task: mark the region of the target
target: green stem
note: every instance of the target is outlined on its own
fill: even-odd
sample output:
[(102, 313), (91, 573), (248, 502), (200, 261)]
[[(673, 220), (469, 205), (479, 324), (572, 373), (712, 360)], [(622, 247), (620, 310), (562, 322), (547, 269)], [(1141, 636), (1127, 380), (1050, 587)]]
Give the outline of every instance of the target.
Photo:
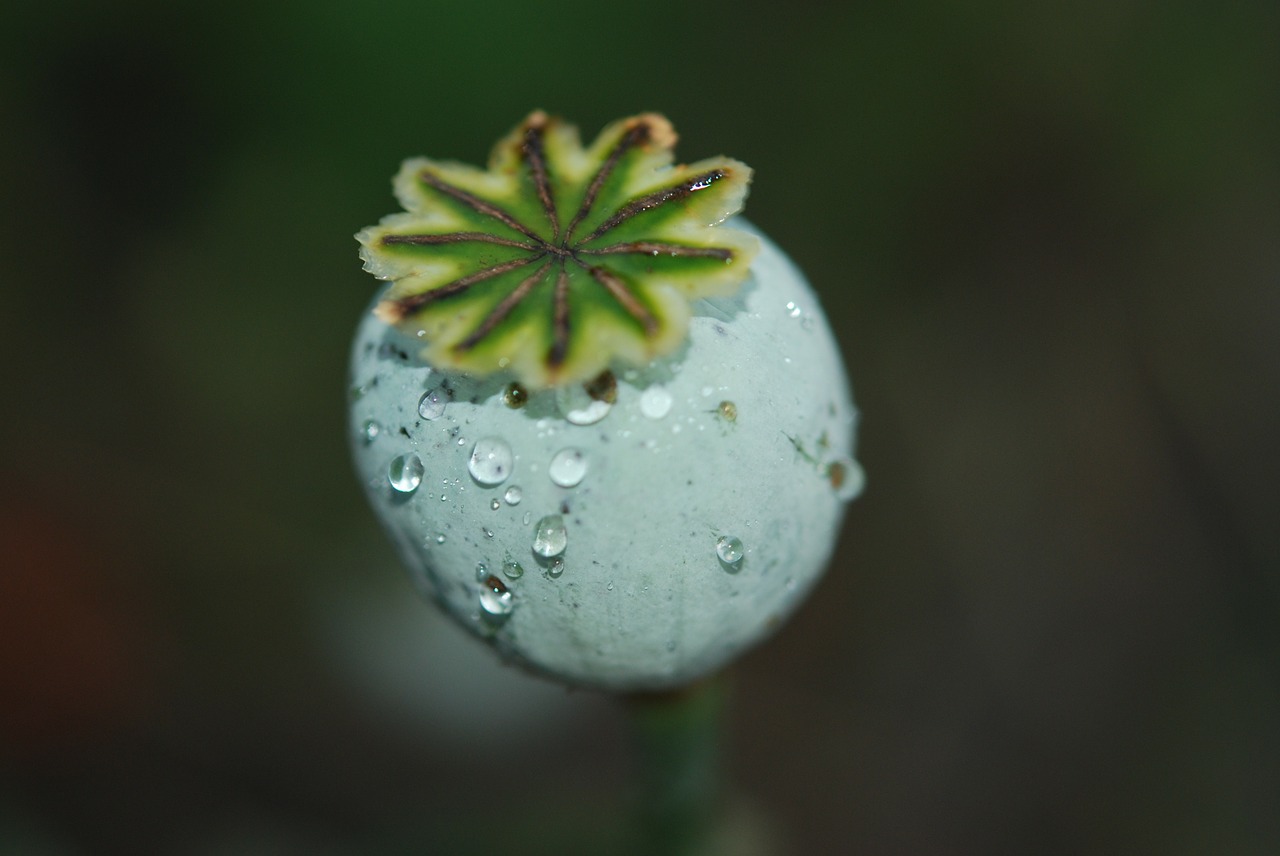
[(636, 694), (626, 697), (631, 717), (638, 768), (639, 799), (636, 853), (692, 856), (707, 853), (722, 809), (721, 741), (723, 711), (727, 694), (723, 678), (716, 678), (675, 692)]

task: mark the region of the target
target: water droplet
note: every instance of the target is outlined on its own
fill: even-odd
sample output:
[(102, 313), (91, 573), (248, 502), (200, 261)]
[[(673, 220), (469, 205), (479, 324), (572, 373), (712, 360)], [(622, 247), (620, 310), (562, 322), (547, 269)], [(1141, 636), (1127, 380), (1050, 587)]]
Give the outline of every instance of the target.
[(562, 414), (568, 422), (577, 425), (591, 425), (600, 421), (612, 410), (612, 405), (606, 402), (590, 399), (580, 387), (558, 389), (556, 398)]
[(480, 593), (480, 605), (488, 617), (492, 619), (504, 619), (510, 615), (514, 607), (514, 599), (512, 594), (498, 577), (492, 575), (483, 581)]
[(422, 395), (418, 404), (418, 413), (424, 420), (433, 421), (441, 417), (444, 413), (447, 402), (447, 394), (439, 389), (432, 389)]
[(851, 501), (861, 494), (865, 486), (865, 473), (861, 466), (851, 458), (842, 457), (828, 463), (826, 467), (826, 475), (829, 482), (836, 493), (837, 497), (843, 501)]
[(506, 442), (497, 437), (488, 437), (477, 441), (473, 449), (468, 466), (471, 476), (480, 484), (490, 486), (499, 484), (509, 477), (513, 464), (513, 452)]
[(719, 403), (717, 410), (720, 417), (729, 422), (732, 422), (736, 420), (738, 413), (736, 405), (731, 401), (726, 400)]
[(533, 552), (544, 558), (550, 558), (555, 557), (563, 553), (567, 545), (567, 531), (562, 516), (557, 514), (544, 516), (538, 523), (533, 544)]
[(424, 471), (424, 466), (417, 454), (411, 454), (394, 457), (388, 466), (388, 480), (392, 488), (397, 491), (406, 494), (411, 493), (417, 489), (421, 483)]
[(436, 535), (435, 540), (437, 544), (444, 544), (446, 541), (446, 536), (442, 533)]
[(513, 580), (518, 579), (523, 575), (524, 571), (523, 567), (509, 555), (505, 559), (502, 568), (504, 575)]
[(794, 301), (789, 301), (786, 305), (789, 316), (793, 318), (799, 317), (802, 313), (802, 311), (798, 305)]
[(491, 510), (495, 511), (499, 510), (501, 506), (501, 502), (496, 498), (491, 500), (490, 505)]
[(815, 325), (815, 320), (813, 315), (806, 315), (801, 320), (801, 325), (804, 330), (812, 330)]
[(482, 582), (486, 580), (489, 575), (488, 565), (482, 561), (477, 563), (476, 568), (476, 574), (477, 580)]
[(614, 590), (614, 584), (612, 581), (607, 584), (607, 591), (611, 591), (610, 592)]
[(513, 506), (519, 504), (523, 497), (522, 489), (519, 486), (513, 485), (507, 488), (503, 496), (504, 501), (509, 505)]
[(739, 538), (731, 536), (721, 536), (716, 540), (715, 551), (724, 568), (733, 572), (739, 571), (744, 555), (743, 544)]
[(492, 539), (496, 536), (493, 530), (487, 528), (483, 528), (483, 532), (486, 538)]
[(360, 437), (365, 445), (369, 445), (378, 437), (381, 432), (381, 426), (377, 421), (370, 419), (363, 423), (360, 430)]
[(522, 521), (523, 525), (529, 525), (531, 518), (531, 512), (526, 511), (523, 516)]
[(505, 389), (503, 395), (503, 401), (505, 405), (513, 409), (517, 409), (522, 407), (528, 402), (528, 393), (523, 386), (518, 383), (512, 382)]
[(617, 381), (612, 371), (606, 370), (584, 385), (584, 389), (592, 399), (605, 402), (611, 405), (617, 402)]
[(570, 488), (579, 484), (583, 479), (587, 471), (587, 460), (584, 454), (580, 449), (573, 447), (568, 447), (557, 452), (553, 457), (548, 467), (548, 474), (551, 480), (560, 487)]
[(643, 415), (651, 419), (661, 419), (670, 411), (673, 401), (671, 394), (662, 386), (654, 385), (649, 387), (641, 394), (639, 407)]
[(546, 573), (548, 577), (554, 579), (558, 578), (563, 574), (564, 568), (564, 562), (561, 557), (556, 556), (547, 564)]

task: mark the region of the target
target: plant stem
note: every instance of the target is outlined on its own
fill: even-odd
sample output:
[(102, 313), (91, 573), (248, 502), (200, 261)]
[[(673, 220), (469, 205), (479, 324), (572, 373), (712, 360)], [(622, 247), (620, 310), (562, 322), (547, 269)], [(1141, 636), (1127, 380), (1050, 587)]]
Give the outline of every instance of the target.
[(625, 698), (631, 717), (638, 769), (639, 799), (635, 853), (692, 856), (708, 853), (722, 806), (721, 743), (723, 710), (727, 693), (724, 678), (718, 677), (674, 692), (634, 694)]

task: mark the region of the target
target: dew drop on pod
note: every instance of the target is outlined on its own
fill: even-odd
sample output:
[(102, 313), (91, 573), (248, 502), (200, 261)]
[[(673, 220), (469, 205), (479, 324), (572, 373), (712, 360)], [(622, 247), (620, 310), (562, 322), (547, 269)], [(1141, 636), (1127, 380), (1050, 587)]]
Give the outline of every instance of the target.
[(852, 457), (856, 417), (837, 346), (816, 298), (797, 268), (770, 241), (740, 217), (752, 170), (725, 156), (675, 165), (673, 128), (665, 118), (650, 113), (614, 122), (584, 149), (575, 127), (536, 111), (498, 143), (485, 170), (449, 161), (407, 160), (393, 182), (402, 211), (357, 234), (365, 269), (384, 283), (359, 325), (353, 349), (350, 427), (355, 465), (373, 508), (423, 592), (507, 660), (573, 685), (625, 691), (673, 688), (712, 674), (777, 628), (813, 588), (830, 556), (845, 506), (862, 489), (862, 470)]

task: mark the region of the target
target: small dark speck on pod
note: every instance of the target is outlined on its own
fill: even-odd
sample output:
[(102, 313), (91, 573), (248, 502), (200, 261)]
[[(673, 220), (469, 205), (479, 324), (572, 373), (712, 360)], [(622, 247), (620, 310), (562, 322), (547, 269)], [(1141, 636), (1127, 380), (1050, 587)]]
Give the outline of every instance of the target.
[(566, 515), (570, 513), (569, 505), (567, 501), (562, 501), (560, 506), (560, 510), (561, 514)]
[(411, 435), (405, 426), (401, 426), (398, 432), (405, 437), (411, 439)]

